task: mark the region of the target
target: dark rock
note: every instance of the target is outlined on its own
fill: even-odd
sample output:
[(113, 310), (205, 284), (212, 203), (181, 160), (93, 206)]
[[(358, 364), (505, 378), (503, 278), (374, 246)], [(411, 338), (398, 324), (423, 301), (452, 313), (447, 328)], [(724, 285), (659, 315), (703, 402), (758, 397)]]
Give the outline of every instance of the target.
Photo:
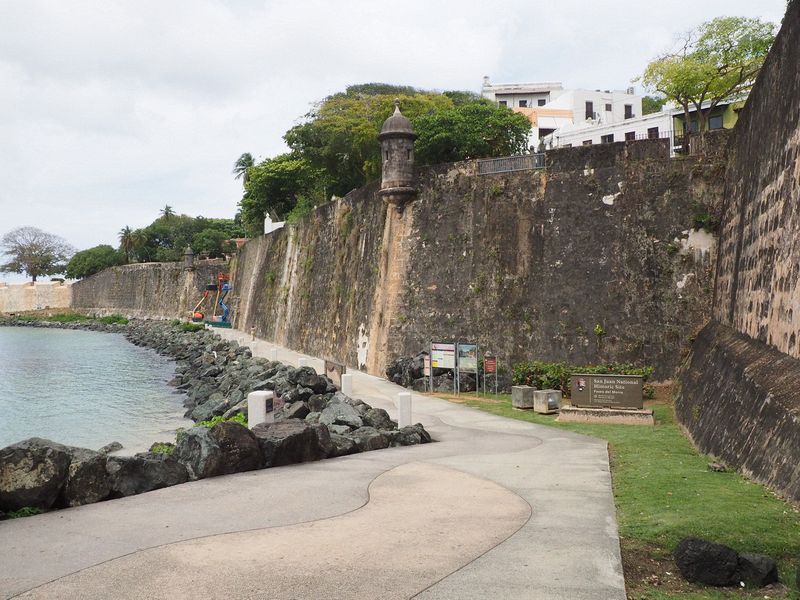
[(341, 435), (345, 435), (349, 434), (352, 429), (345, 425), (332, 424), (327, 426), (330, 432)]
[(414, 445), (422, 443), (422, 439), (418, 431), (412, 426), (407, 426), (399, 429), (397, 437), (394, 438), (393, 445), (405, 446)]
[(301, 369), (297, 377), (297, 384), (305, 388), (310, 388), (314, 394), (324, 394), (326, 391), (328, 386), (328, 382), (327, 378), (313, 373), (313, 374)]
[(223, 418), (228, 419), (239, 414), (247, 415), (248, 411), (248, 402), (246, 398), (238, 403), (231, 407), (222, 414)]
[(769, 557), (764, 555), (741, 553), (739, 556), (738, 571), (738, 579), (750, 587), (763, 587), (775, 583), (779, 581), (777, 566), (776, 561)]
[(311, 424), (317, 436), (319, 448), (326, 458), (334, 452), (334, 447), (328, 427), (323, 424)]
[(334, 424), (344, 425), (354, 428), (360, 428), (363, 424), (362, 419), (354, 408), (347, 403), (339, 402), (334, 402), (335, 396), (331, 403), (321, 412), (320, 418), (320, 422), (327, 425)]
[(309, 398), (307, 402), (309, 409), (313, 412), (321, 412), (326, 407), (328, 403), (330, 398), (325, 395), (318, 394), (314, 394)]
[(395, 383), (404, 387), (410, 386), (414, 380), (423, 377), (424, 357), (427, 353), (420, 353), (414, 357), (402, 357), (398, 359), (388, 367), (386, 371), (387, 379)]
[(329, 456), (332, 457), (338, 457), (358, 453), (359, 451), (358, 447), (354, 440), (342, 435), (331, 433), (330, 437), (333, 447), (333, 449)]
[(202, 426), (187, 430), (179, 435), (174, 455), (186, 468), (192, 480), (257, 469), (263, 466), (259, 444), (252, 432), (241, 424), (229, 421), (215, 424), (211, 429)]
[(119, 457), (115, 456), (107, 458), (106, 469), (109, 476), (111, 491), (111, 497), (118, 497), (134, 495), (186, 482), (189, 478), (186, 467), (171, 456), (162, 454), (150, 453), (140, 453), (130, 457)]
[(266, 466), (279, 466), (317, 460), (324, 458), (326, 453), (320, 448), (315, 426), (304, 421), (295, 419), (280, 422), (258, 424), (252, 431), (256, 437), (263, 453)]
[(111, 492), (111, 482), (106, 468), (107, 458), (105, 454), (82, 448), (71, 448), (71, 460), (68, 470), (67, 480), (58, 501), (59, 506), (72, 507), (98, 502), (107, 498)]
[(392, 421), (387, 411), (380, 408), (368, 408), (362, 416), (364, 423), (377, 429), (390, 430), (397, 428), (397, 422)]
[(389, 437), (385, 434), (372, 427), (365, 426), (357, 429), (349, 434), (356, 444), (361, 452), (388, 448), (390, 443)]
[(123, 445), (118, 441), (114, 441), (108, 444), (107, 444), (99, 449), (98, 452), (102, 454), (109, 454), (123, 449)]
[(66, 481), (71, 458), (69, 450), (66, 446), (41, 438), (30, 438), (0, 449), (0, 509), (9, 512), (28, 506), (44, 509), (52, 507)]
[(304, 420), (310, 424), (314, 424), (319, 423), (319, 420), (321, 413), (317, 412), (310, 412), (305, 418)]
[(218, 471), (206, 476), (212, 476), (242, 472), (259, 469), (264, 465), (258, 439), (247, 427), (239, 423), (229, 421), (216, 424), (210, 430), (210, 436), (217, 444), (221, 452)]
[(305, 403), (301, 401), (297, 401), (290, 406), (284, 410), (285, 418), (290, 419), (292, 418), (297, 419), (304, 419), (310, 412), (309, 407)]
[(696, 538), (684, 538), (678, 545), (674, 553), (674, 557), (679, 570), (683, 578), (690, 582), (716, 586), (733, 586), (739, 584), (738, 572), (739, 566), (739, 556), (735, 550), (727, 546)]
[(421, 443), (429, 443), (433, 441), (429, 433), (425, 429), (421, 423), (417, 423), (411, 426), (411, 427), (415, 429), (420, 436), (421, 440)]

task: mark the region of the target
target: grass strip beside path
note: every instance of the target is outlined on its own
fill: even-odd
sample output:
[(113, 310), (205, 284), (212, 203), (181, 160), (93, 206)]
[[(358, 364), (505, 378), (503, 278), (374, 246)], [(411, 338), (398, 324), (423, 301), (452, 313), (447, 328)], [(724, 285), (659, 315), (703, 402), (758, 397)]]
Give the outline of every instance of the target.
[[(654, 427), (556, 422), (555, 415), (542, 415), (512, 408), (510, 395), (486, 395), (463, 394), (447, 398), (496, 415), (559, 428), (608, 440), (612, 477), (628, 595), (630, 599), (641, 600), (749, 598), (800, 598), (794, 583), (795, 570), (800, 562), (800, 511), (776, 496), (765, 487), (747, 480), (735, 472), (714, 472), (707, 468), (712, 459), (697, 452), (676, 423), (672, 406), (666, 402), (650, 403), (657, 419)], [(680, 539), (687, 536), (700, 537), (728, 545), (740, 551), (766, 554), (778, 560), (781, 580), (788, 588), (749, 590), (707, 588), (688, 584), (679, 577), (671, 554)]]

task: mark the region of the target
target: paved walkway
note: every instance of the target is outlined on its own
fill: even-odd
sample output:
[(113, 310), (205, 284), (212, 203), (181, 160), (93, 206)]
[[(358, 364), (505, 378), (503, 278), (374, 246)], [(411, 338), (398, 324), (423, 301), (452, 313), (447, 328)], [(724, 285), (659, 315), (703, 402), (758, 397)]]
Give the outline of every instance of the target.
[[(0, 523), (0, 598), (139, 599), (168, 598), (345, 598), (560, 599), (623, 600), (625, 596), (606, 445), (600, 440), (494, 416), (436, 398), (413, 395), (413, 420), (422, 422), (438, 443), (377, 451), (329, 460), (208, 479), (127, 498)], [(396, 415), (395, 398), (401, 388), (384, 380), (353, 372), (353, 396)], [(226, 331), (222, 334), (247, 343), (257, 354), (267, 356), (272, 346), (264, 342), (249, 343), (241, 332)], [(295, 365), (301, 355), (279, 347), (278, 359)], [(321, 362), (306, 356), (310, 364), (321, 371)]]

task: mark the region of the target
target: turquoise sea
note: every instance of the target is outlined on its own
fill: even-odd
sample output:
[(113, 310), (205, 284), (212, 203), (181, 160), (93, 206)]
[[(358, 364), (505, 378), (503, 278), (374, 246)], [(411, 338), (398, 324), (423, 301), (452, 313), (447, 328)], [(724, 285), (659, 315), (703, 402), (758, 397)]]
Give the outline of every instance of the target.
[(174, 363), (152, 350), (131, 345), (122, 335), (87, 331), (14, 327), (0, 327), (0, 448), (29, 437), (43, 437), (65, 444), (96, 449), (112, 441), (120, 441), (124, 447), (123, 454), (145, 450), (155, 441), (173, 441), (175, 428), (191, 426), (191, 421), (183, 418), (182, 396), (166, 383), (173, 377)]

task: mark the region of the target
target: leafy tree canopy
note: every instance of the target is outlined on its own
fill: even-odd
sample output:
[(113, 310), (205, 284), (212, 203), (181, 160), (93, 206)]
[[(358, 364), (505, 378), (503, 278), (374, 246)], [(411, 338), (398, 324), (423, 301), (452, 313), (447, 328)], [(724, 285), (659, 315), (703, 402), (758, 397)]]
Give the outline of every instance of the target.
[(240, 202), (242, 219), (251, 235), (260, 232), (264, 215), (270, 214), (275, 218), (284, 218), (298, 205), (303, 209), (292, 214), (294, 218), (333, 195), (341, 196), (380, 176), (381, 163), (380, 146), (377, 138), (384, 121), (394, 112), (394, 100), (399, 97), (403, 114), (411, 120), (419, 137), (416, 156), (420, 165), (480, 157), (505, 155), (525, 151), (530, 125), (528, 120), (506, 108), (497, 106), (468, 91), (435, 92), (381, 83), (367, 83), (347, 87), (345, 91), (329, 96), (315, 105), (301, 123), (291, 128), (284, 137), (291, 153), (270, 158), (248, 168), (244, 196)]
[(71, 279), (81, 279), (92, 275), (106, 268), (118, 265), (124, 264), (125, 260), (124, 253), (115, 249), (109, 245), (99, 245), (89, 249), (77, 252), (70, 260), (66, 267), (66, 276)]
[(525, 116), (487, 101), (476, 101), (460, 104), (452, 108), (421, 116), (416, 119), (415, 129), (418, 133), (416, 144), (416, 155), (421, 164), (431, 164), (483, 157), (510, 155), (524, 152), (527, 146), (531, 123)]
[(249, 178), (245, 186), (245, 194), (240, 202), (241, 216), (249, 235), (256, 235), (262, 232), (264, 218), (268, 213), (275, 220), (284, 219), (302, 197), (321, 203), (324, 199), (324, 193), (321, 186), (324, 179), (322, 170), (312, 167), (306, 159), (297, 153), (280, 155), (264, 161), (249, 169)]
[(170, 262), (182, 260), (183, 254), (188, 245), (196, 252), (205, 252), (212, 258), (221, 257), (232, 250), (227, 240), (244, 237), (245, 231), (238, 220), (195, 217), (168, 211), (161, 210), (161, 216), (146, 227), (135, 230), (125, 227), (120, 232), (120, 250), (129, 262)]
[(640, 80), (648, 90), (657, 92), (678, 103), (684, 110), (684, 116), (687, 123), (691, 107), (697, 111), (699, 131), (706, 131), (708, 113), (721, 102), (742, 97), (749, 92), (772, 44), (775, 34), (775, 25), (756, 18), (732, 17), (719, 17), (701, 25), (681, 38), (678, 50), (664, 54), (648, 64)]
[(0, 241), (0, 251), (10, 259), (6, 264), (0, 264), (0, 272), (26, 273), (34, 282), (41, 276), (63, 273), (66, 267), (66, 261), (74, 252), (74, 248), (67, 243), (63, 238), (43, 231), (34, 227), (19, 227), (5, 234)]
[(642, 114), (645, 115), (658, 112), (662, 109), (667, 100), (664, 96), (653, 96), (647, 95), (642, 98)]

